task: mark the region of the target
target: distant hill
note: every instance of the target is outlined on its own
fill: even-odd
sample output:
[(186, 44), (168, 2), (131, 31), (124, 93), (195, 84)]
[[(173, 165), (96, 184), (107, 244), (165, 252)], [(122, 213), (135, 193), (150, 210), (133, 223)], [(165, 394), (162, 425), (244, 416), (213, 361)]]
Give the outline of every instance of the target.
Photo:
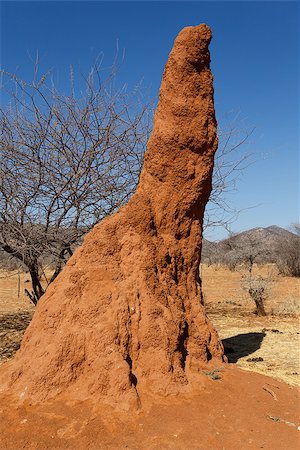
[(270, 231), (275, 234), (282, 236), (290, 237), (293, 236), (297, 236), (296, 234), (289, 231), (281, 227), (275, 225), (271, 225), (273, 226), (270, 226), (263, 229)]
[(245, 239), (250, 239), (264, 243), (268, 241), (272, 243), (278, 242), (278, 240), (289, 238), (297, 238), (297, 235), (281, 227), (274, 225), (266, 227), (258, 227), (243, 231), (239, 233), (235, 233), (228, 237), (218, 242), (215, 242), (204, 239), (203, 242), (203, 246), (207, 247), (207, 249), (211, 249), (228, 242), (237, 242), (241, 241)]
[(299, 261), (300, 243), (300, 237), (297, 235), (283, 228), (273, 225), (264, 228), (260, 227), (255, 228), (234, 234), (223, 240), (218, 242), (203, 241), (202, 256), (202, 262), (210, 264), (214, 264), (218, 263), (226, 265), (233, 268), (238, 264), (244, 262), (251, 254), (256, 263), (276, 263), (280, 262), (279, 266), (283, 266), (288, 258), (292, 258), (295, 261)]
[(259, 245), (266, 249), (268, 248), (270, 250), (276, 246), (277, 246), (279, 242), (282, 242), (288, 239), (293, 239), (298, 237), (295, 234), (283, 228), (274, 225), (265, 228), (261, 227), (255, 228), (238, 233), (233, 235), (226, 239), (218, 243), (223, 246), (227, 244), (242, 245), (246, 244), (253, 245)]

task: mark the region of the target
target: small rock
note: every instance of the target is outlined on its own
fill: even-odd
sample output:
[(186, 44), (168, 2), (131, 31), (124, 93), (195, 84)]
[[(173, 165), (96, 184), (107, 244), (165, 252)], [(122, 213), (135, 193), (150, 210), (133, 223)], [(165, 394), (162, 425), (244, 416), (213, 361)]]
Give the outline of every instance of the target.
[(250, 362), (260, 362), (265, 360), (261, 357), (252, 357), (254, 358), (249, 358), (245, 361)]

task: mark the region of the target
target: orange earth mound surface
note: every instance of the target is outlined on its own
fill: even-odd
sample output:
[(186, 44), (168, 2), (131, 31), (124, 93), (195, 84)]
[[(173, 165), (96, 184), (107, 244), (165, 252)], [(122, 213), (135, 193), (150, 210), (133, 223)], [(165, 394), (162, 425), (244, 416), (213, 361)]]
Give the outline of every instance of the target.
[[(74, 403), (67, 398), (54, 402), (42, 403), (34, 406), (27, 402), (19, 406), (14, 405), (8, 397), (1, 402), (0, 448), (9, 450), (30, 449), (40, 450), (49, 449), (95, 450), (106, 449), (130, 449), (134, 450), (171, 449), (194, 450), (198, 449), (229, 450), (242, 449), (295, 450), (299, 448), (300, 426), (299, 411), (299, 390), (265, 376), (240, 370), (229, 364), (221, 371), (203, 375), (199, 390), (190, 395), (168, 397), (152, 402), (142, 400), (144, 410), (118, 414), (109, 408), (87, 401)], [(217, 374), (221, 379), (212, 379)]]
[(0, 370), (1, 390), (13, 392), (17, 401), (39, 402), (52, 399), (67, 392), (70, 398), (80, 401), (90, 399), (117, 408), (139, 408), (142, 394), (161, 395), (190, 392), (204, 366), (222, 363), (224, 350), (216, 331), (207, 317), (201, 301), (199, 271), (202, 237), (203, 213), (211, 191), (214, 156), (217, 146), (217, 125), (215, 115), (209, 46), (212, 36), (210, 28), (203, 24), (183, 29), (176, 38), (165, 68), (161, 85), (159, 103), (155, 114), (153, 131), (149, 140), (139, 183), (135, 193), (126, 206), (94, 227), (86, 237), (83, 244), (70, 259), (62, 272), (49, 287), (38, 305), (32, 320), (24, 335), (21, 347), (13, 360), (2, 366)]

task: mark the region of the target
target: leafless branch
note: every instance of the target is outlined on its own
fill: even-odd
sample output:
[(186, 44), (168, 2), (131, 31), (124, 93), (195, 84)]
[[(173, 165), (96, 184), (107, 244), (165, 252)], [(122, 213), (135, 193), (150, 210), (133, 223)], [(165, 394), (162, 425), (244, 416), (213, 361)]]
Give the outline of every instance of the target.
[(143, 98), (140, 90), (136, 89), (134, 93), (129, 93), (125, 87), (115, 89), (115, 67), (103, 81), (99, 60), (95, 63), (85, 80), (85, 89), (76, 95), (74, 69), (70, 73), (70, 95), (61, 94), (53, 83), (49, 73), (38, 75), (38, 54), (35, 61), (33, 82), (28, 83), (13, 74), (2, 71), (2, 89), (9, 100), (7, 106), (0, 108), (0, 133), (1, 137), (0, 172), (0, 248), (21, 261), (27, 266), (32, 278), (33, 292), (27, 294), (35, 304), (46, 289), (41, 282), (43, 271), (42, 259), (50, 255), (55, 262), (54, 272), (48, 283), (53, 281), (72, 252), (72, 248), (87, 231), (102, 219), (128, 201), (137, 184), (146, 144), (150, 133), (152, 112), (151, 105)]

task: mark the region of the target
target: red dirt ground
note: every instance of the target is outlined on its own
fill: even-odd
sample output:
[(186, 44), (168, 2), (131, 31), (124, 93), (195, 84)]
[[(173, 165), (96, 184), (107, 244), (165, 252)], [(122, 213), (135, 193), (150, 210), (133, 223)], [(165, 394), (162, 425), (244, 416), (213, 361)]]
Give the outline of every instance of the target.
[(124, 449), (204, 449), (225, 450), (244, 449), (295, 450), (299, 448), (300, 440), (299, 421), (299, 390), (288, 385), (259, 374), (246, 372), (230, 365), (219, 372), (203, 374), (203, 384), (195, 395), (164, 398), (152, 403), (149, 398), (141, 398), (143, 409), (126, 413), (114, 412), (106, 407), (88, 402), (73, 404), (62, 398), (58, 401), (33, 406), (28, 403), (18, 406), (14, 404), (7, 398), (2, 399), (0, 409), (2, 415), (0, 427), (0, 448), (9, 450), (30, 449), (40, 450), (47, 449), (71, 449), (75, 450)]

